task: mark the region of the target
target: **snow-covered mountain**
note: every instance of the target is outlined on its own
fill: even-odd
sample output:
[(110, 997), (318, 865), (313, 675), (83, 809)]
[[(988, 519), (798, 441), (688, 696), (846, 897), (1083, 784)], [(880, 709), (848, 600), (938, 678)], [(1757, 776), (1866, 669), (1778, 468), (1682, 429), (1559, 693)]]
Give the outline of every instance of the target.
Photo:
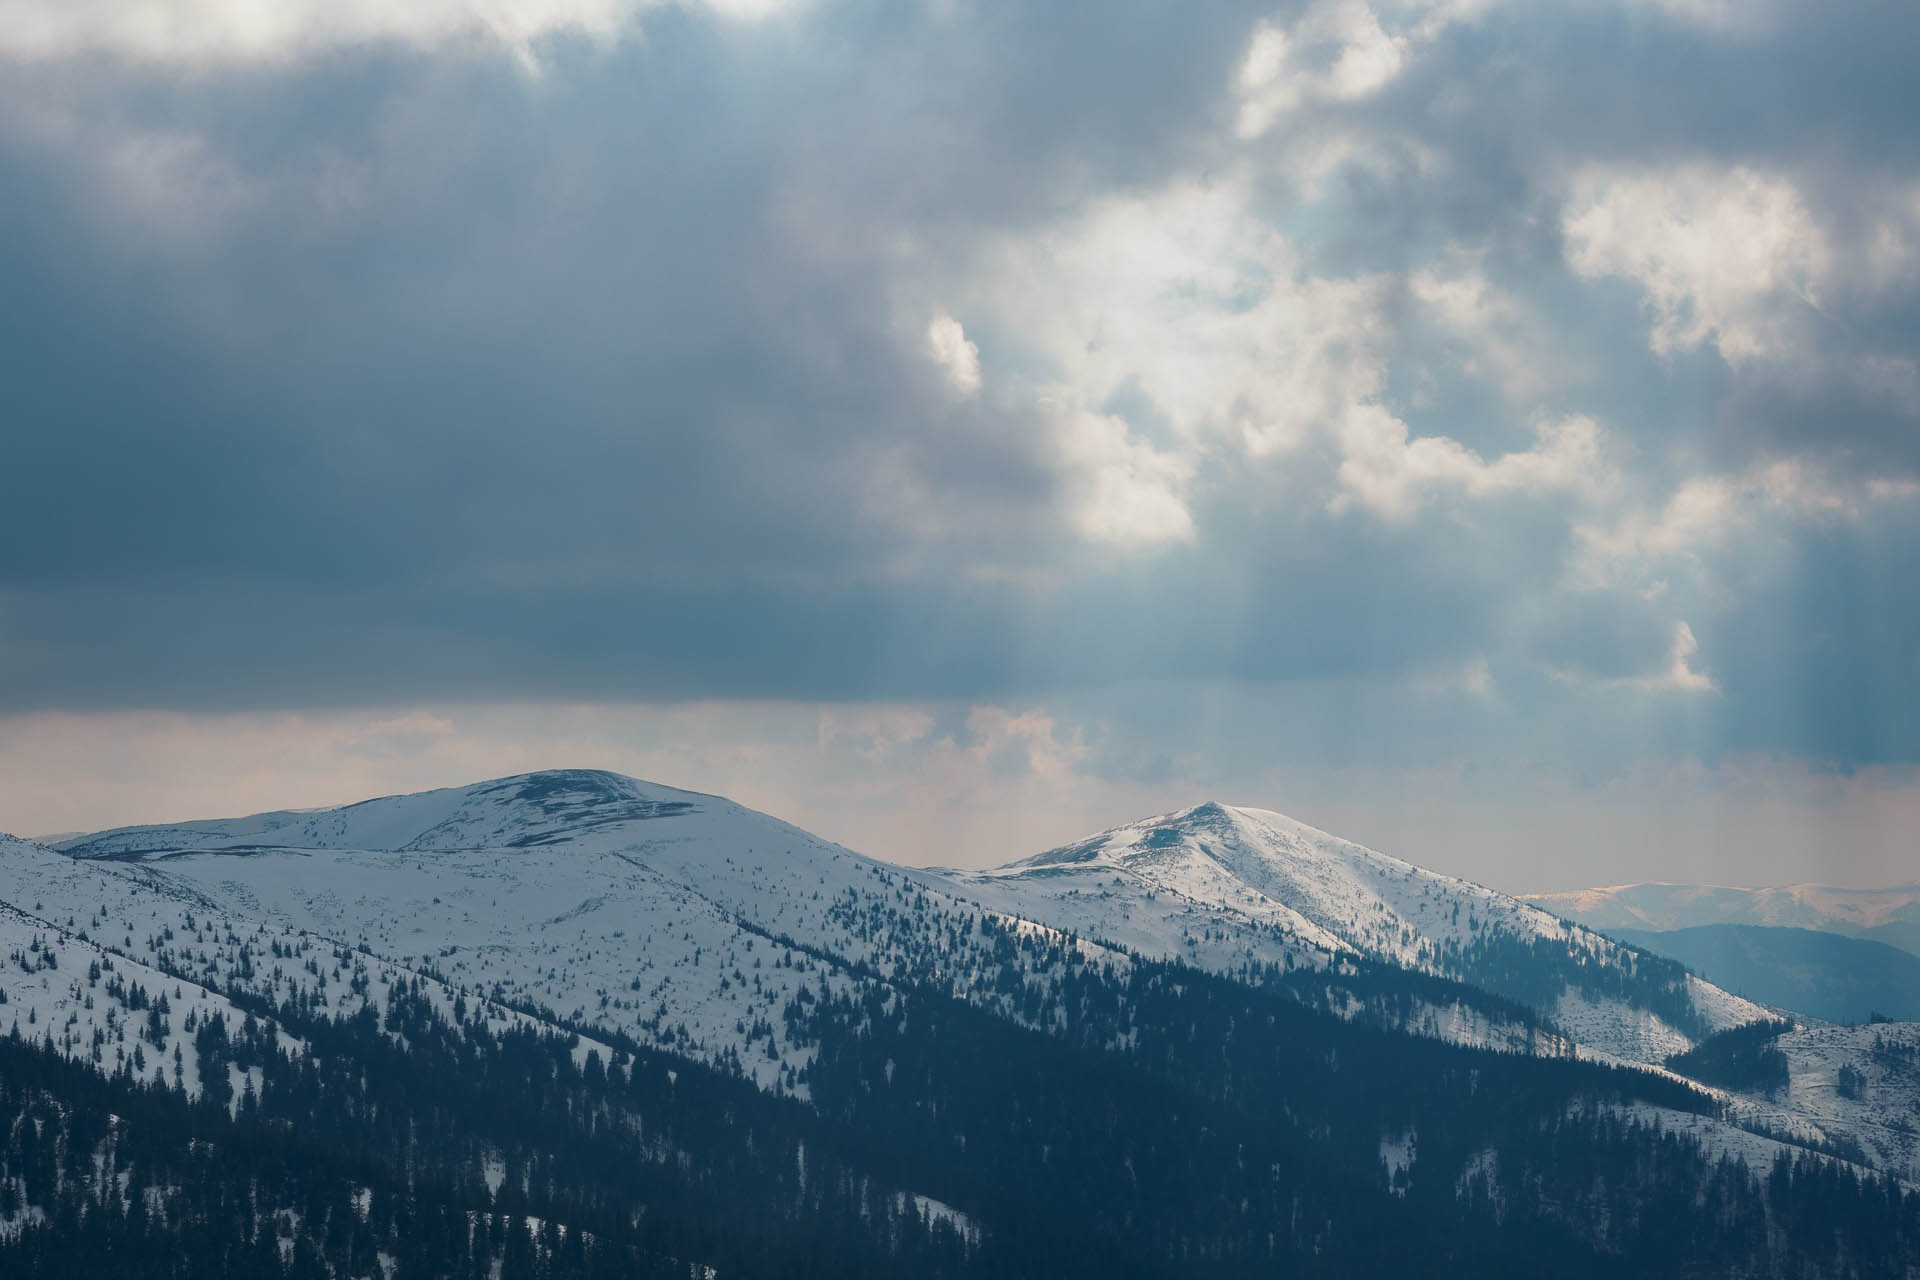
[(941, 873), (995, 909), (1124, 944), (1131, 949), (1230, 973), (1250, 960), (1355, 955), (1467, 982), (1530, 1005), (1588, 1051), (1654, 1065), (1706, 1035), (1764, 1017), (1767, 1011), (1606, 937), (1492, 889), (1414, 866), (1270, 811), (1209, 803), (1125, 825), (991, 871)]
[(937, 900), (890, 867), (721, 798), (671, 789), (602, 771), (546, 772), (323, 810), (111, 830), (66, 842), (60, 851), (100, 876), (117, 877), (238, 920), (251, 920), (290, 934), (323, 938), (571, 1026), (597, 1026), (714, 1061), (738, 1061), (766, 1087), (790, 1087), (806, 1056), (785, 1042), (780, 1011), (807, 986), (818, 992), (851, 984), (857, 971), (909, 971), (928, 960), (936, 921), (971, 926), (980, 911)]
[(1215, 908), (1276, 917), (1301, 934), (1335, 950), (1352, 950), (1412, 967), (1430, 967), (1483, 928), (1593, 946), (1598, 941), (1556, 918), (1469, 882), (1429, 872), (1270, 811), (1209, 803), (1118, 827), (985, 874), (1008, 884), (1058, 881), (1062, 876), (1122, 874), (1141, 885)]
[[(790, 1014), (815, 999), (890, 999), (903, 990), (934, 990), (1026, 1026), (1055, 1033), (1068, 1025), (1065, 996), (1080, 965), (1123, 977), (1137, 961), (1172, 961), (1254, 987), (1284, 977), (1293, 996), (1342, 1015), (1456, 1044), (1661, 1068), (1666, 1057), (1769, 1012), (1532, 904), (1389, 857), (1271, 812), (1209, 804), (1136, 822), (989, 872), (909, 870), (863, 856), (726, 800), (596, 771), (551, 771), (331, 809), (116, 829), (64, 840), (58, 851), (8, 839), (0, 847), (0, 944), (13, 960), (0, 1018), (53, 1032), (58, 1048), (110, 1071), (127, 1062), (199, 1089), (188, 1023), (246, 1016), (234, 1001), (349, 1017), (415, 982), (440, 1009), (467, 1008), (494, 1027), (537, 1026), (582, 1032), (579, 1055), (621, 1043), (669, 1049), (804, 1100), (814, 1048)], [(1846, 1028), (1802, 1027), (1783, 1040), (1794, 1074), (1780, 1099), (1717, 1092), (1738, 1124), (1692, 1116), (1685, 1125), (1739, 1151), (1757, 1129), (1920, 1179), (1911, 1141), (1857, 1137), (1920, 1097), (1897, 1055), (1843, 1085), (1836, 1064), (1872, 1051)], [(170, 1011), (157, 1020), (150, 1011), (164, 990)], [(1395, 972), (1434, 980), (1395, 986)]]
[[(982, 916), (1043, 924), (1099, 946), (1233, 974), (1252, 966), (1326, 969), (1341, 957), (1361, 957), (1464, 981), (1527, 1004), (1586, 1052), (1653, 1065), (1704, 1036), (1764, 1016), (1763, 1010), (1546, 912), (1469, 882), (1434, 874), (1270, 812), (1209, 804), (1131, 824), (992, 872), (904, 872), (727, 801), (597, 771), (554, 771), (316, 811), (110, 830), (63, 842), (68, 857), (112, 866), (229, 915), (329, 938), (502, 999), (708, 1055), (738, 1046), (737, 1023), (768, 1027), (805, 979), (786, 965), (745, 985), (729, 976), (776, 938), (790, 939), (829, 971), (914, 972), (936, 958), (962, 984), (987, 961), (952, 952)], [(1512, 1046), (1515, 1032), (1458, 1010), (1431, 1010), (1425, 1024), (1447, 1038)], [(771, 1051), (748, 1055), (762, 1074), (795, 1067), (775, 1031)], [(911, 891), (916, 911), (904, 920), (896, 908)]]
[(1920, 955), (1920, 884), (1865, 890), (1808, 884), (1759, 888), (1653, 883), (1634, 884), (1525, 895), (1529, 902), (1593, 928), (1668, 931), (1711, 924), (1746, 924), (1814, 929), (1880, 941)]
[[(942, 871), (937, 875), (993, 909), (1232, 976), (1259, 960), (1322, 964), (1357, 955), (1455, 979), (1526, 1003), (1567, 1035), (1581, 1055), (1656, 1066), (1707, 1037), (1772, 1017), (1774, 1012), (1549, 909), (1547, 900), (1515, 898), (1464, 880), (1434, 873), (1270, 811), (1209, 803), (1132, 823), (986, 872)], [(1787, 1084), (1772, 1097), (1715, 1089), (1734, 1123), (1642, 1116), (1648, 1122), (1678, 1126), (1722, 1153), (1766, 1164), (1782, 1151), (1780, 1139), (1850, 1153), (1866, 1164), (1920, 1184), (1920, 1134), (1911, 1118), (1920, 1107), (1920, 1023), (1857, 1029), (1804, 1021), (1776, 1042), (1786, 1062)], [(1875, 920), (1900, 912), (1899, 894), (1881, 895)], [(1471, 1043), (1472, 1030), (1457, 1024), (1434, 1033)]]

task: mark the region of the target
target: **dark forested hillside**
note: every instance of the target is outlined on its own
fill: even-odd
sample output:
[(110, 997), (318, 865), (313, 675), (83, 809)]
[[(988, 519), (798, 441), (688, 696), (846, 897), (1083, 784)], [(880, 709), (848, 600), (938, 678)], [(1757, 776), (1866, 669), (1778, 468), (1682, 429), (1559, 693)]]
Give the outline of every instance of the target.
[[(1325, 978), (1275, 972), (1249, 986), (1172, 965), (1138, 963), (1121, 970), (1066, 962), (1070, 946), (1007, 936), (1009, 947), (1059, 947), (1068, 975), (1045, 1033), (933, 991), (806, 992), (784, 1011), (789, 1030), (816, 1049), (795, 1097), (774, 1097), (729, 1074), (624, 1042), (604, 1059), (572, 1036), (492, 1029), (462, 1002), (449, 1018), (419, 988), (396, 987), (383, 1010), (331, 1021), (289, 1005), (195, 1028), (206, 1094), (91, 1072), (21, 1035), (0, 1040), (0, 1273), (7, 1276), (464, 1277), (734, 1276), (1571, 1275), (1898, 1275), (1920, 1254), (1920, 1202), (1813, 1156), (1763, 1176), (1637, 1122), (1635, 1107), (1706, 1114), (1714, 1104), (1689, 1086), (1630, 1070), (1465, 1049), (1388, 1032), (1378, 1011), (1332, 1017), (1286, 987)], [(1392, 1002), (1392, 974), (1350, 975)]]

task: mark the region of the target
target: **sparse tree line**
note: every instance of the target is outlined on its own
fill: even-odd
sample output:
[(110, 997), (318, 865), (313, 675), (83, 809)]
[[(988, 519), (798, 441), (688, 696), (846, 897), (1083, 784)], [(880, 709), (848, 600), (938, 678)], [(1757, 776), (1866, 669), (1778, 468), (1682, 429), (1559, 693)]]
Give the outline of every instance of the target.
[[(964, 1000), (932, 964), (924, 981), (816, 983), (784, 1006), (781, 1040), (810, 1052), (787, 1097), (762, 1092), (735, 1074), (586, 1027), (609, 1051), (587, 1050), (578, 1036), (489, 1024), (481, 1005), (404, 982), (346, 1019), (291, 998), (275, 1006), (233, 984), (239, 1015), (202, 1017), (189, 1032), (205, 1088), (193, 1099), (169, 1076), (71, 1063), (29, 1029), (0, 1042), (0, 1275), (79, 1277), (490, 1277), (809, 1276), (1252, 1276), (1257, 1275), (1902, 1276), (1920, 1260), (1920, 1200), (1816, 1155), (1756, 1171), (1627, 1118), (1635, 1104), (1708, 1114), (1712, 1101), (1676, 1081), (1591, 1064), (1460, 1048), (1395, 1032), (1418, 1005), (1464, 1000), (1509, 1021), (1527, 1016), (1509, 1000), (1383, 966), (1345, 965), (1339, 973), (1252, 969), (1240, 983), (1169, 963), (1087, 964), (1072, 939), (988, 924), (967, 929), (976, 964)], [(1771, 1039), (1757, 1029), (1701, 1046), (1742, 1070)], [(1385, 1137), (1404, 1137), (1413, 1162), (1390, 1179), (1379, 1152)], [(964, 1214), (922, 1212), (919, 1195)], [(164, 997), (142, 991), (144, 1022)]]

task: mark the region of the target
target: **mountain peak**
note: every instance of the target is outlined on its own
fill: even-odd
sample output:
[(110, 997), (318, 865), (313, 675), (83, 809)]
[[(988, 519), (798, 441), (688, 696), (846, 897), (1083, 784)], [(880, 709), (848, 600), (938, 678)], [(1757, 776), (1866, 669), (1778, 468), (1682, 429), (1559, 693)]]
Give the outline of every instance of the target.
[(728, 802), (598, 769), (550, 769), (414, 793), (390, 795), (329, 808), (258, 813), (242, 817), (111, 829), (62, 842), (61, 850), (72, 857), (144, 860), (191, 851), (247, 851), (340, 848), (417, 852), (483, 847), (525, 847), (566, 841), (596, 829), (699, 812)]
[(1113, 860), (1139, 850), (1163, 850), (1188, 844), (1204, 836), (1226, 837), (1244, 832), (1255, 815), (1276, 820), (1290, 827), (1312, 830), (1283, 815), (1231, 806), (1210, 799), (1184, 809), (1170, 811), (1107, 829), (1090, 837), (1007, 864), (999, 870), (1006, 872)]
[(1182, 812), (1181, 816), (1189, 819), (1200, 820), (1220, 819), (1230, 817), (1230, 808), (1214, 800), (1208, 800)]

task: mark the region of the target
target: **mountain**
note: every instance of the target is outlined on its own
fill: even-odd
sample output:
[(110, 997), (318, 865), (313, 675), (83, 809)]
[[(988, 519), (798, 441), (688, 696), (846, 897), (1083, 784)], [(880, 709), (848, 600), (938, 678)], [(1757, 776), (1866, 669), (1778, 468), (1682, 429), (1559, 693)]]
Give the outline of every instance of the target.
[(1328, 956), (1354, 955), (1452, 979), (1511, 998), (1562, 1030), (1582, 1049), (1626, 1061), (1656, 1064), (1712, 1033), (1764, 1017), (1766, 1011), (1701, 981), (1681, 968), (1488, 888), (1419, 868), (1272, 812), (1210, 803), (1126, 825), (988, 872), (942, 872), (943, 879), (997, 910), (1120, 943), (1140, 951), (1225, 972), (1263, 956), (1277, 937), (1285, 946), (1318, 948)]
[(1864, 1023), (1875, 1015), (1902, 1021), (1920, 1020), (1920, 957), (1882, 943), (1813, 930), (1775, 926), (1719, 924), (1665, 931), (1613, 930), (1614, 938), (1679, 961), (1713, 983), (1759, 1002), (1831, 1022)]
[[(768, 1027), (766, 1049), (746, 1057), (749, 1072), (768, 1086), (795, 1087), (807, 1054), (784, 1043), (774, 1015), (803, 983), (793, 974), (761, 974), (750, 991), (729, 975), (758, 946), (782, 938), (816, 956), (838, 982), (862, 967), (900, 978), (932, 966), (958, 995), (1003, 964), (977, 946), (982, 919), (1018, 919), (1073, 935), (1090, 956), (1140, 953), (1230, 974), (1254, 965), (1325, 972), (1344, 956), (1407, 966), (1509, 997), (1555, 1027), (1454, 990), (1417, 1016), (1436, 1034), (1470, 1044), (1576, 1050), (1655, 1065), (1705, 1035), (1764, 1015), (1666, 965), (1652, 978), (1645, 957), (1491, 891), (1418, 870), (1272, 815), (1208, 804), (1095, 838), (1108, 844), (1134, 837), (1150, 846), (1152, 866), (1076, 862), (1060, 851), (992, 873), (911, 872), (867, 858), (725, 800), (586, 770), (532, 775), (331, 809), (105, 831), (63, 843), (67, 857), (120, 867), (221, 912), (346, 941), (403, 966), (575, 1024), (594, 1023), (716, 1061), (739, 1051), (738, 1022)], [(1091, 882), (1126, 869), (1124, 893)], [(910, 889), (915, 917), (901, 920), (896, 903)], [(1620, 994), (1633, 973), (1640, 1004)], [(1499, 962), (1515, 980), (1487, 981)]]
[(1920, 884), (1865, 890), (1810, 885), (1758, 888), (1643, 883), (1554, 893), (1525, 895), (1526, 900), (1564, 917), (1601, 930), (1635, 929), (1668, 931), (1710, 924), (1747, 924), (1811, 929), (1878, 941), (1920, 956)]
[(116, 829), (65, 842), (65, 856), (227, 916), (264, 922), (285, 932), (326, 938), (567, 1026), (594, 1026), (718, 1064), (735, 1062), (760, 1085), (806, 1094), (798, 1075), (810, 1053), (789, 1041), (780, 1012), (804, 990), (839, 991), (876, 971), (904, 979), (935, 968), (961, 986), (1001, 963), (984, 950), (980, 910), (908, 881), (901, 871), (716, 796), (680, 791), (600, 771), (545, 772), (319, 811)]
[(1910, 1121), (1920, 1090), (1920, 1026), (1790, 1026), (1663, 959), (1479, 886), (1433, 874), (1268, 812), (1210, 804), (1149, 819), (989, 872), (909, 870), (870, 859), (729, 801), (596, 771), (551, 771), (324, 810), (114, 829), (43, 846), (0, 843), (0, 1273), (26, 1275), (576, 1276), (707, 1275), (1598, 1275), (1897, 1274), (1920, 1255), (1920, 1155)]

